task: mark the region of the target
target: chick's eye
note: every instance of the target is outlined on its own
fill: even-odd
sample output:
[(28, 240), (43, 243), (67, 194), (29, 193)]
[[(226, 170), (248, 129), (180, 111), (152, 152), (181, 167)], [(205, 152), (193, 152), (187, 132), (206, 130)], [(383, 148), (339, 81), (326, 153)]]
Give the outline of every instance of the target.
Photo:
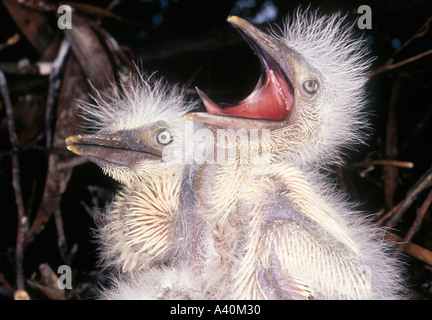
[(172, 138), (171, 134), (167, 131), (161, 131), (157, 136), (157, 141), (161, 144), (165, 145), (169, 144), (172, 140)]
[(310, 94), (312, 94), (316, 92), (318, 88), (318, 82), (314, 80), (308, 80), (303, 83), (303, 87), (306, 92)]

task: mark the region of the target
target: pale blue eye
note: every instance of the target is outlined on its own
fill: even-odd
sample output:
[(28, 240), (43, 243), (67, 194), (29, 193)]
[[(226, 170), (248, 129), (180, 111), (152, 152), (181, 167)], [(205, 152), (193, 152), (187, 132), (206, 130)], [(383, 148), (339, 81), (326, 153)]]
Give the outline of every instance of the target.
[(172, 138), (170, 133), (167, 131), (163, 131), (158, 134), (157, 139), (159, 143), (165, 145), (171, 142)]
[(316, 93), (314, 92), (318, 89), (318, 85), (317, 81), (313, 80), (309, 80), (305, 82), (304, 81), (303, 87), (307, 92), (311, 94), (312, 93)]

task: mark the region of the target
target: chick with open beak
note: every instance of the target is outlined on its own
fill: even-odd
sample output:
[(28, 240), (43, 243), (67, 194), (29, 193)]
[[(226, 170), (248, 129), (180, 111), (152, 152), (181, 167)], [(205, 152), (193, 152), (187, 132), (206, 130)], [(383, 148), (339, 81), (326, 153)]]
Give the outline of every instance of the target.
[[(356, 211), (331, 184), (326, 176), (321, 173), (320, 167), (340, 160), (339, 149), (363, 141), (366, 119), (364, 110), (366, 74), (371, 60), (366, 57), (368, 50), (363, 40), (354, 37), (351, 25), (343, 25), (344, 17), (339, 14), (320, 16), (315, 12), (298, 10), (287, 20), (280, 33), (265, 33), (241, 18), (229, 16), (228, 21), (237, 28), (258, 56), (262, 66), (263, 74), (251, 95), (236, 105), (222, 108), (208, 98), (202, 91), (197, 90), (208, 112), (185, 114), (185, 119), (201, 122), (214, 131), (230, 131), (229, 137), (236, 140), (237, 154), (248, 154), (249, 158), (229, 157), (213, 164), (205, 163), (196, 169), (199, 174), (195, 189), (201, 212), (213, 232), (215, 246), (222, 258), (226, 279), (220, 289), (219, 297), (241, 299), (394, 299), (404, 297), (399, 262), (392, 257), (381, 231), (365, 220), (364, 215)], [(236, 134), (251, 129), (270, 130), (270, 137), (266, 140), (268, 156), (259, 158), (250, 153), (242, 153), (242, 148), (250, 148), (250, 134)], [(226, 145), (218, 141), (218, 147)]]

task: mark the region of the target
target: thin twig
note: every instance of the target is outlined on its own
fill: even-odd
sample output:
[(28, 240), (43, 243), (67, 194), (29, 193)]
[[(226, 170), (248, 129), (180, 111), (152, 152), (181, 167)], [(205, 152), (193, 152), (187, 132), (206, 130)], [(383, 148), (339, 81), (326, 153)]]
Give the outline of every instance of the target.
[(428, 55), (432, 54), (432, 49), (431, 49), (412, 57), (406, 59), (396, 63), (391, 64), (387, 64), (373, 71), (369, 74), (369, 77), (371, 77), (382, 72), (394, 69), (400, 67), (404, 65), (420, 59)]
[(431, 190), (428, 195), (426, 199), (423, 203), (421, 207), (418, 209), (416, 218), (411, 227), (407, 233), (404, 238), (404, 241), (409, 242), (410, 242), (413, 237), (417, 232), (419, 230), (423, 220), (424, 216), (425, 216), (428, 209), (432, 203), (432, 190)]
[(415, 39), (423, 37), (429, 30), (429, 26), (432, 19), (431, 15), (415, 34), (404, 43), (398, 48), (394, 52), (391, 56), (389, 60), (381, 67), (369, 73), (368, 77), (371, 77), (382, 72), (390, 70), (401, 66), (419, 59), (432, 53), (432, 49), (397, 63), (393, 63), (394, 59), (394, 56), (401, 52), (405, 48)]
[(424, 36), (429, 30), (429, 26), (431, 21), (432, 21), (432, 16), (431, 15), (426, 21), (414, 35), (398, 48), (395, 51), (392, 56), (392, 57), (396, 55), (400, 52), (406, 47), (413, 41), (418, 38), (420, 38)]
[[(393, 84), (389, 104), (387, 119), (385, 139), (385, 157), (391, 160), (396, 159), (398, 154), (397, 133), (398, 120), (397, 115), (397, 104), (400, 99), (400, 95), (402, 84), (402, 78), (399, 74)], [(393, 207), (394, 197), (397, 187), (398, 171), (396, 167), (392, 166), (384, 166), (383, 174), (384, 178), (385, 204), (386, 209), (389, 209)]]
[(2, 286), (9, 290), (9, 289), (13, 289), (12, 288), (3, 274), (0, 271), (0, 284), (2, 284)]
[(107, 6), (106, 10), (111, 11), (118, 5), (120, 4), (122, 0), (112, 0), (108, 6)]
[(399, 203), (386, 213), (382, 215), (382, 216), (375, 225), (380, 226), (391, 217), (394, 213), (399, 207), (401, 203)]
[(67, 243), (64, 231), (63, 222), (60, 209), (58, 207), (54, 214), (57, 233), (57, 243), (60, 253), (61, 256), (64, 262), (69, 265), (70, 263), (69, 256), (67, 250)]
[[(50, 148), (52, 144), (52, 134), (51, 125), (53, 121), (53, 111), (62, 82), (60, 75), (70, 48), (70, 45), (68, 41), (64, 39), (61, 44), (56, 58), (53, 63), (53, 67), (49, 79), (49, 86), (45, 122), (46, 120), (45, 134), (46, 132), (46, 147)], [(63, 222), (60, 209), (58, 208), (54, 212), (57, 234), (57, 242), (60, 253), (64, 261), (68, 264), (71, 262), (68, 259), (66, 238), (64, 233)]]
[(400, 245), (404, 244), (404, 248), (403, 251), (411, 256), (432, 266), (432, 252), (418, 245), (411, 243), (405, 243), (402, 241), (404, 240), (399, 237), (393, 234), (389, 233), (386, 238), (387, 241), (393, 242), (396, 244)]
[(46, 147), (50, 148), (52, 144), (52, 130), (51, 126), (53, 121), (53, 111), (57, 98), (58, 93), (62, 82), (60, 75), (61, 70), (70, 47), (69, 43), (65, 40), (63, 40), (60, 46), (58, 54), (52, 64), (52, 69), (49, 78), (49, 86), (48, 91), (45, 118), (45, 127)]
[(377, 165), (386, 166), (392, 166), (402, 168), (411, 169), (415, 166), (412, 162), (406, 161), (391, 160), (387, 159), (383, 159), (371, 160), (367, 159), (367, 160), (359, 162), (352, 164), (352, 166), (357, 167), (368, 167)]
[[(15, 198), (17, 207), (18, 217), (17, 236), (15, 256), (16, 268), (16, 281), (17, 291), (25, 291), (25, 285), (23, 273), (24, 241), (24, 236), (28, 228), (28, 220), (25, 212), (20, 183), (20, 176), (18, 156), (16, 152), (13, 152), (11, 156), (12, 158), (12, 182), (15, 193)], [(1, 70), (0, 72), (0, 85), (6, 111), (8, 128), (10, 141), (13, 151), (18, 149), (19, 142), (16, 133), (13, 111), (5, 76)]]
[(415, 200), (420, 193), (427, 188), (432, 185), (432, 165), (426, 172), (426, 173), (422, 175), (416, 183), (408, 192), (404, 200), (402, 200), (397, 206), (397, 210), (396, 208), (388, 221), (387, 220), (386, 226), (390, 227), (394, 226), (396, 223), (404, 213), (411, 205)]
[(402, 168), (411, 169), (415, 166), (414, 165), (412, 162), (404, 161), (390, 160), (382, 159), (380, 160), (373, 160), (370, 162), (374, 165), (391, 166)]

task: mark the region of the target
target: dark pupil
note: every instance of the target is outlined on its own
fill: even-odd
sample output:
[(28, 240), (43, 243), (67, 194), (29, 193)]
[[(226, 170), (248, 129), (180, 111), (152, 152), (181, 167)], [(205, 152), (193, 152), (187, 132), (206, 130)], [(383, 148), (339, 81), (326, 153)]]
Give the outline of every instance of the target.
[(308, 86), (311, 90), (313, 86), (313, 81), (310, 81), (308, 82)]

